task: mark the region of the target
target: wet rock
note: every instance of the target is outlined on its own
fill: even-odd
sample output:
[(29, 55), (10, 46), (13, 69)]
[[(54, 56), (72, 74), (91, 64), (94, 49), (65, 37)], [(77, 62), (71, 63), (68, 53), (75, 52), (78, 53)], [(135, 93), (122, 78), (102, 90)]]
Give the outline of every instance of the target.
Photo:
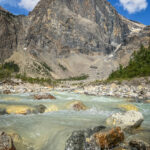
[(17, 150), (15, 148), (12, 140), (11, 137), (4, 132), (1, 132), (0, 130), (0, 150)]
[(6, 109), (4, 108), (0, 108), (0, 115), (4, 115), (7, 114)]
[(125, 113), (118, 113), (114, 114), (107, 119), (106, 122), (108, 125), (113, 126), (111, 125), (116, 126), (120, 126), (122, 129), (126, 130), (135, 128), (139, 127), (144, 120), (142, 113), (136, 111), (130, 110), (132, 111), (129, 111)]
[(22, 143), (22, 139), (20, 135), (15, 132), (15, 131), (10, 130), (8, 131), (7, 132), (7, 133), (12, 139), (14, 143), (20, 143), (21, 144)]
[(80, 101), (74, 101), (70, 103), (69, 103), (67, 107), (69, 108), (67, 109), (72, 109), (76, 111), (86, 110), (88, 108)]
[(6, 111), (8, 114), (20, 114), (25, 115), (29, 114), (33, 112), (34, 108), (27, 106), (26, 106), (20, 105), (22, 106), (17, 105), (13, 105), (11, 106), (7, 106)]
[(50, 94), (36, 94), (38, 95), (34, 95), (34, 99), (38, 100), (47, 99), (54, 99), (52, 100), (57, 99), (55, 97)]
[(49, 107), (48, 105), (45, 111), (46, 112), (54, 112), (59, 110), (57, 106), (55, 105), (50, 105)]
[(149, 148), (148, 144), (144, 143), (146, 142), (133, 140), (129, 142), (129, 146), (131, 150), (146, 150), (150, 149), (150, 146)]
[(96, 127), (92, 129), (82, 130), (78, 131), (74, 131), (67, 141), (66, 143), (65, 150), (86, 150), (84, 149), (89, 150), (98, 150), (98, 147), (94, 141), (92, 142), (91, 143), (90, 138), (93, 134), (102, 130), (106, 128), (103, 126), (99, 126), (97, 127)]
[(9, 90), (5, 90), (4, 89), (3, 94), (11, 94), (11, 91)]
[(111, 130), (107, 132), (101, 132), (94, 134), (94, 138), (95, 138), (97, 144), (97, 146), (98, 144), (101, 149), (105, 149), (105, 148), (107, 149), (112, 148), (116, 146), (120, 143), (124, 141), (124, 134), (121, 129), (120, 127), (115, 127), (117, 128), (114, 128)]
[(127, 111), (134, 110), (134, 111), (138, 111), (138, 108), (132, 104), (122, 104), (118, 106), (121, 108), (122, 108)]
[(37, 112), (40, 113), (44, 113), (46, 109), (46, 106), (45, 106), (41, 104), (36, 106), (35, 107)]

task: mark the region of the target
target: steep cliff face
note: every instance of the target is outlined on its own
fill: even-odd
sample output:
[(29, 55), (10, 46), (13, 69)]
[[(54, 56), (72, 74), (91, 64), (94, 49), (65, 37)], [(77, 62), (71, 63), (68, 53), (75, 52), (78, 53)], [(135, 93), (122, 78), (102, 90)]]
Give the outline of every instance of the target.
[(0, 8), (0, 62), (1, 62), (12, 55), (13, 51), (13, 50), (17, 49), (18, 43), (18, 33), (20, 26), (20, 24), (19, 17), (17, 17), (13, 15), (7, 11), (5, 10), (1, 7)]
[[(5, 39), (4, 42), (0, 43), (0, 58), (6, 59), (4, 58), (11, 56), (8, 60), (14, 60), (20, 65), (21, 71), (33, 76), (47, 76), (51, 75), (56, 78), (65, 78), (71, 76), (76, 76), (82, 74), (89, 74), (91, 79), (95, 79), (106, 78), (112, 70), (116, 69), (120, 63), (126, 64), (128, 61), (122, 61), (121, 58), (129, 58), (132, 52), (138, 48), (141, 42), (145, 41), (146, 45), (148, 42), (149, 30), (144, 25), (130, 21), (118, 14), (117, 12), (110, 4), (107, 0), (41, 0), (30, 14), (26, 17), (6, 16), (7, 12), (2, 10), (1, 12), (6, 13), (1, 18), (0, 27), (2, 26), (5, 30), (0, 30), (0, 36)], [(4, 56), (4, 53), (9, 51), (9, 55)], [(131, 41), (140, 43), (134, 45)], [(6, 45), (7, 39), (11, 39)]]
[(29, 14), (30, 26), (26, 38), (26, 43), (27, 47), (33, 47), (39, 49), (43, 49), (46, 51), (55, 51), (55, 55), (59, 57), (60, 56), (65, 54), (69, 54), (73, 52), (78, 52), (86, 54), (94, 52), (98, 52), (102, 53), (109, 54), (124, 40), (129, 31), (128, 26), (121, 19), (114, 8), (105, 0), (46, 0), (41, 0), (34, 10)]

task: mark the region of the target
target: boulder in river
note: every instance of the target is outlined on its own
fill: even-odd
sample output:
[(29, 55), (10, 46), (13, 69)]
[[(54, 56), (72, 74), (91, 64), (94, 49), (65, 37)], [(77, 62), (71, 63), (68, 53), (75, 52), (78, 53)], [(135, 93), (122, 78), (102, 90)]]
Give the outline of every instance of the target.
[(90, 138), (93, 134), (105, 129), (107, 127), (101, 126), (99, 126), (92, 129), (90, 129), (75, 131), (73, 132), (66, 142), (65, 149), (66, 150), (86, 150), (84, 149), (89, 150), (94, 150), (92, 149), (96, 150), (96, 147), (98, 150), (98, 145), (97, 147), (96, 142), (92, 141), (94, 142), (90, 142)]
[(9, 114), (7, 113), (5, 108), (0, 108), (0, 115), (2, 115)]
[(132, 111), (128, 111), (124, 113), (118, 113), (114, 114), (107, 119), (106, 121), (107, 125), (114, 126), (120, 126), (121, 128), (126, 130), (127, 129), (132, 129), (136, 128), (140, 126), (144, 120), (144, 118), (142, 114), (143, 113), (141, 113), (137, 111), (131, 110)]
[(122, 104), (120, 105), (119, 106), (119, 107), (127, 111), (133, 110), (138, 111), (138, 109), (135, 105), (131, 104)]
[(74, 101), (70, 102), (67, 106), (69, 110), (70, 109), (77, 111), (86, 110), (88, 108), (80, 101)]
[(35, 100), (50, 99), (54, 99), (52, 100), (56, 99), (53, 95), (49, 94), (38, 94), (34, 95), (34, 97)]
[(33, 112), (34, 108), (30, 107), (31, 106), (17, 105), (11, 105), (6, 107), (6, 112), (9, 114), (20, 114), (25, 115), (29, 114)]
[(76, 131), (74, 131), (67, 141), (66, 144), (65, 150), (97, 150), (101, 149), (102, 150), (106, 148), (106, 149), (113, 148), (117, 146), (122, 142), (124, 141), (124, 134), (119, 126), (110, 130), (105, 130), (107, 129), (103, 126), (98, 126), (98, 127), (91, 129)]
[(110, 130), (111, 131), (103, 132), (99, 132), (93, 135), (96, 141), (97, 145), (100, 145), (98, 146), (102, 149), (108, 148), (106, 149), (112, 148), (116, 146), (120, 143), (124, 141), (124, 134), (121, 129), (120, 127), (117, 127)]
[(0, 130), (0, 150), (16, 150), (15, 146), (14, 146), (12, 138), (4, 132), (1, 132)]
[(41, 104), (34, 107), (37, 109), (34, 111), (37, 111), (37, 113), (44, 113), (46, 109), (46, 106), (45, 106)]

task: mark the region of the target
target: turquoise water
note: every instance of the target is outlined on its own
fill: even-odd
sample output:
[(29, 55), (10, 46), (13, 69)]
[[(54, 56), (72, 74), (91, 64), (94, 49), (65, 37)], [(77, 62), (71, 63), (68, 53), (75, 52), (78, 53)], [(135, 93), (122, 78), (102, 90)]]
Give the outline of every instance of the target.
[[(71, 93), (65, 92), (52, 91), (51, 94), (55, 96), (57, 100), (44, 100), (38, 101), (34, 100), (32, 95), (28, 94), (4, 95), (0, 95), (0, 108), (6, 108), (9, 106), (23, 106), (33, 107), (37, 105), (42, 104), (49, 108), (46, 113), (40, 114), (36, 114), (22, 115), (18, 114), (0, 115), (0, 130), (6, 131), (8, 133), (16, 133), (21, 138), (16, 138), (15, 145), (18, 150), (64, 150), (66, 140), (74, 130), (84, 129), (101, 125), (106, 125), (105, 120), (112, 114), (118, 112), (125, 111), (119, 105), (126, 104), (132, 104), (137, 107), (140, 112), (144, 115), (144, 121), (140, 129), (132, 134), (127, 136), (126, 140), (133, 138), (139, 138), (147, 142), (150, 142), (150, 104), (142, 103), (130, 103), (125, 99), (116, 98), (108, 97), (103, 97), (89, 96), (82, 94)], [(77, 112), (68, 108), (68, 103), (75, 100), (79, 100), (87, 106), (87, 110)]]

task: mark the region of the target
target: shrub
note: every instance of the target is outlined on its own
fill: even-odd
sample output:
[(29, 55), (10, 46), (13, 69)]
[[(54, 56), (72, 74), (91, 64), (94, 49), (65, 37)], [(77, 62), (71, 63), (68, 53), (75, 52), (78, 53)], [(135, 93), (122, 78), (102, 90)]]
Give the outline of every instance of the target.
[(126, 79), (134, 78), (135, 77), (139, 77), (150, 76), (150, 46), (147, 48), (145, 48), (142, 44), (141, 47), (139, 51), (133, 53), (129, 62), (128, 66), (124, 67), (121, 64), (118, 69), (118, 70), (112, 72), (109, 77), (108, 80)]

